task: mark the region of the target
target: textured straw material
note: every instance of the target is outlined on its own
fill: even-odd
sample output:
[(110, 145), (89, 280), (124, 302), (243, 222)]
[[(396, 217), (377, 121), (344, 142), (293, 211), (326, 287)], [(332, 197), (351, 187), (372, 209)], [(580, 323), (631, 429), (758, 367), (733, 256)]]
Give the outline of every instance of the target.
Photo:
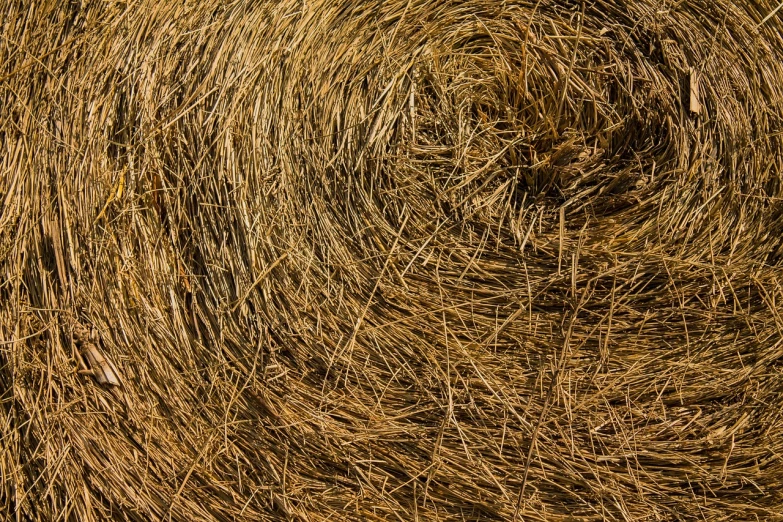
[(0, 10), (0, 512), (11, 520), (243, 520), (357, 521), (773, 520), (783, 512), (783, 14), (776, 0), (326, 1), (6, 0)]

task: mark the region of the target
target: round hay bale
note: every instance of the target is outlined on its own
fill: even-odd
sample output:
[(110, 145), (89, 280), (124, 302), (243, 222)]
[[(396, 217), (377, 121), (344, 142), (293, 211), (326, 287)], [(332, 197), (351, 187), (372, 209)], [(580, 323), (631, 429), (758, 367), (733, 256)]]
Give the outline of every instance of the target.
[(774, 519), (783, 511), (783, 287), (783, 14), (774, 0), (618, 1), (317, 1), (140, 2), (8, 2), (2, 9), (0, 62), (0, 503), (15, 520), (713, 520)]

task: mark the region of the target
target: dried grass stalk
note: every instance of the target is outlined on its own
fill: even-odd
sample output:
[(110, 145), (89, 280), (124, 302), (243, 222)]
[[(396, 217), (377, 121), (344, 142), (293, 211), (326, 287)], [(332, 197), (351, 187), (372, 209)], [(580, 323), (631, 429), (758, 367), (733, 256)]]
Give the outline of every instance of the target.
[(94, 329), (91, 333), (87, 328), (77, 323), (73, 325), (73, 335), (79, 346), (82, 356), (87, 360), (89, 367), (80, 372), (93, 376), (99, 384), (104, 384), (116, 386), (120, 385), (118, 373), (113, 363), (103, 353), (99, 346), (99, 338)]

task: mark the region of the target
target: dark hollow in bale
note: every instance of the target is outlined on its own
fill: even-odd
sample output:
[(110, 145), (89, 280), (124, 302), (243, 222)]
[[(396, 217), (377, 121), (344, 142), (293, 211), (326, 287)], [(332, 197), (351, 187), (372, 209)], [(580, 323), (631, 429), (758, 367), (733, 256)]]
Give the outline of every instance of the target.
[[(717, 520), (772, 519), (783, 512), (783, 288), (783, 28), (773, 0), (617, 1), (362, 1), (70, 2), (5, 2), (0, 11), (0, 504), (11, 519), (26, 520)], [(72, 322), (95, 333), (120, 385), (104, 387), (82, 371)]]

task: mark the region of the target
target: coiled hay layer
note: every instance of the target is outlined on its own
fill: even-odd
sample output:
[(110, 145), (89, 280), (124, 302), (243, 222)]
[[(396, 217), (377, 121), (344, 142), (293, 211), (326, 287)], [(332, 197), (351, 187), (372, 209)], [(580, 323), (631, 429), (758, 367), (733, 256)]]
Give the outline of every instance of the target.
[(4, 2), (0, 25), (0, 393), (0, 501), (12, 518), (46, 520), (573, 520), (772, 519), (783, 511), (783, 27), (772, 0), (614, 1), (383, 1), (59, 2)]

